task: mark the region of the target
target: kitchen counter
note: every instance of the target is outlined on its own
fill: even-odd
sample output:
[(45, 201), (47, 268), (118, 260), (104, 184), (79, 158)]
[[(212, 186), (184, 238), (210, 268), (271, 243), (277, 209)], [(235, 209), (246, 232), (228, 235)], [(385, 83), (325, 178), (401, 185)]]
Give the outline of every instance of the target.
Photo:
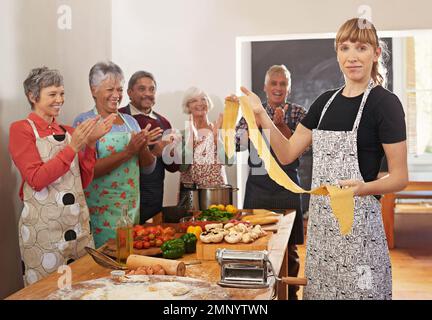
[[(269, 258), (279, 276), (287, 276), (287, 246), (295, 216), (295, 211), (291, 210), (286, 210), (285, 215), (282, 216), (276, 232), (272, 236), (268, 245)], [(9, 300), (36, 300), (44, 299), (50, 294), (58, 289), (57, 283), (62, 274), (55, 273), (5, 298)], [(89, 255), (85, 256), (69, 265), (72, 272), (72, 284), (80, 282), (109, 276), (111, 270), (103, 267), (95, 263)], [(186, 266), (186, 276), (216, 283), (220, 280), (220, 266), (215, 260), (213, 261), (202, 261), (200, 264)], [(273, 287), (262, 289), (241, 289), (227, 288), (233, 300), (267, 300), (272, 298), (273, 294)], [(277, 291), (278, 299), (286, 299), (287, 295), (286, 285), (280, 285)], [(192, 260), (196, 260), (196, 254), (189, 254), (184, 256), (181, 260), (185, 261)]]

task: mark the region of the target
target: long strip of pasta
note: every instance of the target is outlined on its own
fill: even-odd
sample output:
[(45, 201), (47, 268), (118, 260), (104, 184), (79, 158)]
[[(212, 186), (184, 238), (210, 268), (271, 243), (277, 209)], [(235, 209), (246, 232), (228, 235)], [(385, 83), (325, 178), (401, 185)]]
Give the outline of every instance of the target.
[[(330, 203), (334, 214), (339, 224), (341, 234), (345, 235), (351, 232), (354, 219), (354, 202), (352, 189), (342, 189), (337, 186), (323, 186), (310, 190), (305, 190), (293, 182), (280, 167), (272, 155), (263, 138), (257, 126), (253, 112), (248, 101), (247, 97), (243, 96), (240, 99), (240, 105), (243, 116), (248, 124), (249, 138), (251, 140), (264, 164), (267, 171), (271, 179), (288, 190), (294, 193), (306, 193), (325, 196), (330, 196)], [(230, 129), (234, 129), (236, 119), (239, 107), (237, 103), (227, 101), (225, 106), (224, 121), (225, 123), (225, 112), (227, 115), (227, 126), (224, 127), (225, 132), (230, 132)], [(234, 153), (233, 146), (226, 142), (225, 146), (227, 151), (227, 155)], [(224, 141), (228, 140), (226, 135)]]

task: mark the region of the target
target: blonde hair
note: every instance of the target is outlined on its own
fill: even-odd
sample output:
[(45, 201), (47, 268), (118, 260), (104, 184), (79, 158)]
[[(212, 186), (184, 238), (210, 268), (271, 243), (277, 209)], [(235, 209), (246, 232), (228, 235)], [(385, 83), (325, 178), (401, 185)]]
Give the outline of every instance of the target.
[(285, 65), (281, 64), (283, 65), (274, 65), (269, 68), (266, 73), (265, 78), (264, 84), (267, 85), (268, 82), (271, 76), (272, 76), (275, 74), (284, 74), (287, 79), (288, 83), (287, 89), (288, 87), (288, 92), (292, 91), (291, 90), (291, 76), (290, 72)]
[(206, 92), (199, 88), (195, 87), (190, 87), (190, 88), (186, 90), (183, 97), (182, 104), (183, 112), (186, 114), (190, 114), (189, 102), (193, 99), (200, 96), (204, 96), (208, 103), (208, 111), (209, 111), (213, 108), (213, 104), (212, 101)]
[(337, 53), (338, 45), (339, 45), (346, 41), (370, 44), (374, 50), (381, 47), (381, 54), (377, 62), (373, 63), (371, 74), (372, 80), (379, 85), (385, 86), (386, 82), (387, 70), (385, 66), (389, 55), (386, 44), (378, 38), (377, 31), (374, 25), (368, 20), (361, 18), (354, 18), (345, 22), (338, 30), (335, 40), (335, 49)]

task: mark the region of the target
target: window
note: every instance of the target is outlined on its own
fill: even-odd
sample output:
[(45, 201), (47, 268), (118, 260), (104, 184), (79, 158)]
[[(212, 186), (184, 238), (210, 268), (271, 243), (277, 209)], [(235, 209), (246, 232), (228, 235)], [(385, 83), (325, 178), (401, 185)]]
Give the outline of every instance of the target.
[(410, 155), (426, 158), (432, 157), (432, 35), (415, 35), (417, 36), (405, 38), (406, 76), (406, 107), (408, 143), (408, 151)]

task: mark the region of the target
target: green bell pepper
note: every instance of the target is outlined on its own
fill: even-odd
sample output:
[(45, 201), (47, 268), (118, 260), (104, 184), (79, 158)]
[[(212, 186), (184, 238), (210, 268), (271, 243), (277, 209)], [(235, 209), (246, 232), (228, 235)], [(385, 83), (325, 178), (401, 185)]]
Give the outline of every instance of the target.
[(185, 252), (185, 244), (183, 240), (181, 239), (173, 239), (163, 243), (161, 247), (163, 258), (172, 259), (176, 259), (182, 257)]
[(185, 252), (188, 253), (192, 253), (196, 252), (196, 246), (197, 238), (195, 234), (191, 233), (187, 233), (180, 237), (184, 241), (185, 247)]

